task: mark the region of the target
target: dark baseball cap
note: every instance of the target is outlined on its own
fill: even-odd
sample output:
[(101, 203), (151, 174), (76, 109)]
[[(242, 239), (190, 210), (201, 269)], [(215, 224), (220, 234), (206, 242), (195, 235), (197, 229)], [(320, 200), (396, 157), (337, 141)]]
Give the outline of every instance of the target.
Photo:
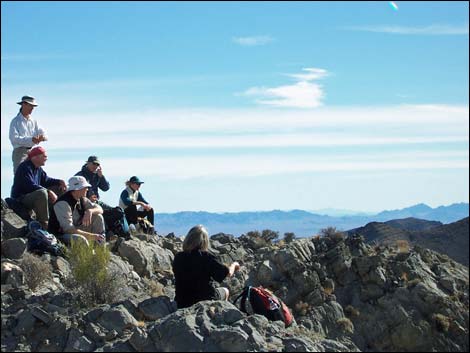
[(140, 180), (137, 176), (132, 176), (129, 180), (129, 182), (139, 184), (143, 184), (144, 182)]
[(89, 156), (88, 160), (86, 161), (91, 163), (98, 164), (99, 166), (100, 162), (101, 161), (99, 161), (97, 156)]

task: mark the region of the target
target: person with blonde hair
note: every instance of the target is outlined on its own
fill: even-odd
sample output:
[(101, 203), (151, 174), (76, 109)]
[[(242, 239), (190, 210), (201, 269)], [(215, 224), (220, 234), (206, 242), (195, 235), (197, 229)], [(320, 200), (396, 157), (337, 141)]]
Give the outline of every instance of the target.
[[(138, 218), (146, 218), (152, 225), (148, 232), (151, 234), (155, 234), (154, 221), (154, 209), (145, 199), (140, 191), (141, 186), (144, 182), (140, 180), (137, 176), (133, 176), (125, 183), (126, 187), (122, 192), (119, 199), (119, 206), (124, 210), (127, 221), (129, 225), (136, 225), (138, 222)], [(141, 211), (137, 208), (143, 209)]]
[(200, 301), (207, 300), (228, 300), (229, 296), (229, 288), (221, 287), (216, 288), (212, 283), (212, 281), (222, 282), (227, 276), (231, 277), (234, 273), (240, 269), (240, 263), (234, 262), (229, 266), (224, 265), (217, 260), (215, 256), (208, 252), (210, 246), (208, 233), (204, 226), (198, 225), (190, 229), (184, 240), (183, 245), (183, 251), (176, 254), (173, 263), (173, 270), (175, 277), (175, 286), (176, 292), (175, 299), (178, 308), (183, 308), (188, 307)]

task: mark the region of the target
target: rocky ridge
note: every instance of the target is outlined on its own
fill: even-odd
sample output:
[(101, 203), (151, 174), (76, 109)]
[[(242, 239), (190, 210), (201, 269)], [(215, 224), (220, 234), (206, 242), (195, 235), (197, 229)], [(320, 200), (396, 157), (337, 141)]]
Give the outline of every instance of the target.
[(346, 237), (339, 232), (330, 236), (298, 239), (288, 243), (269, 244), (263, 239), (244, 235), (238, 238), (222, 233), (211, 236), (211, 249), (223, 262), (240, 261), (243, 269), (222, 284), (230, 288), (232, 300), (246, 285), (262, 285), (273, 290), (293, 311), (295, 323), (286, 329), (282, 322), (271, 322), (259, 315), (246, 315), (230, 302), (205, 301), (177, 311), (174, 301), (174, 283), (170, 265), (175, 253), (181, 250), (182, 239), (171, 234), (157, 238), (141, 234), (117, 246), (110, 244), (113, 251), (109, 266), (122, 280), (121, 299), (91, 308), (77, 306), (73, 291), (68, 290), (64, 283), (70, 274), (70, 265), (65, 259), (44, 254), (40, 260), (53, 268), (51, 277), (33, 291), (26, 285), (21, 261), (25, 256), (24, 222), (9, 209), (2, 206), (2, 269), (1, 273), (2, 311), (1, 351), (331, 351), (468, 351), (469, 303), (469, 285), (468, 268), (441, 254), (416, 246), (406, 251), (392, 246), (370, 246), (359, 236)]

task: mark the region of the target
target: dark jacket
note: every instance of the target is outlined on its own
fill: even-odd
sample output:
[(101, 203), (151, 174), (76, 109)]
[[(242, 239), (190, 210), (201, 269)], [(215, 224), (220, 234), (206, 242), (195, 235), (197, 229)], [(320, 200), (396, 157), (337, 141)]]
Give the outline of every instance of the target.
[(215, 256), (205, 251), (196, 250), (191, 252), (180, 252), (176, 254), (173, 263), (173, 270), (175, 278), (175, 285), (176, 293), (175, 298), (178, 308), (188, 307), (200, 301), (218, 299), (216, 290), (212, 283), (212, 280), (219, 282), (223, 281), (229, 273), (228, 267), (220, 263)]
[[(56, 203), (62, 201), (66, 201), (70, 208), (72, 214), (76, 208), (82, 217), (85, 211), (83, 204), (82, 199), (76, 200), (72, 195), (71, 191), (68, 191), (61, 196), (57, 199)], [(48, 232), (53, 234), (59, 236), (64, 234), (63, 230), (57, 218), (54, 207), (52, 207), (50, 214), (49, 222), (48, 227)]]
[(97, 173), (93, 173), (87, 168), (87, 164), (85, 164), (80, 171), (75, 174), (77, 176), (82, 176), (92, 185), (89, 188), (86, 196), (89, 198), (93, 195), (96, 195), (99, 200), (99, 195), (98, 188), (104, 191), (108, 191), (110, 187), (109, 183), (106, 179), (104, 175), (101, 178)]
[(19, 165), (14, 177), (13, 185), (11, 191), (11, 198), (16, 199), (22, 196), (43, 188), (48, 188), (55, 185), (60, 185), (60, 180), (48, 177), (45, 171), (40, 167), (36, 168), (34, 164), (28, 159)]

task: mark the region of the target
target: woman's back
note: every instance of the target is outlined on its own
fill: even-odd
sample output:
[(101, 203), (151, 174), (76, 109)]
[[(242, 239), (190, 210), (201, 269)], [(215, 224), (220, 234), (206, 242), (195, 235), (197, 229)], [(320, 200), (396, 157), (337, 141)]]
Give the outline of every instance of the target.
[(181, 252), (176, 255), (173, 262), (173, 270), (175, 277), (175, 282), (176, 294), (175, 299), (179, 308), (188, 307), (199, 301), (214, 299), (218, 299), (218, 295), (216, 290), (212, 284), (212, 280), (219, 282), (223, 281), (229, 273), (229, 269), (218, 261), (215, 256), (206, 251), (196, 250), (189, 252)]

